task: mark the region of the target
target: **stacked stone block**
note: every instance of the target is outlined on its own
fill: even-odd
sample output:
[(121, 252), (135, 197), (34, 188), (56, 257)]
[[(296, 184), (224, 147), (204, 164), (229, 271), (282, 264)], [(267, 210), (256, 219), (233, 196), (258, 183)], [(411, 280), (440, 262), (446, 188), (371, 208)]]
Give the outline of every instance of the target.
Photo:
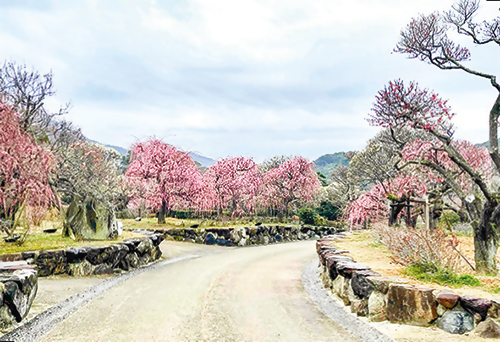
[(114, 244), (109, 246), (98, 246), (70, 247), (65, 250), (43, 251), (26, 252), (17, 254), (5, 255), (0, 256), (0, 260), (7, 261), (25, 261), (29, 264), (34, 266), (38, 272), (38, 276), (43, 277), (53, 275), (60, 275), (64, 274), (72, 276), (84, 276), (102, 274), (110, 274), (123, 271), (127, 271), (150, 263), (160, 258), (162, 253), (159, 246), (163, 239), (163, 235), (159, 234), (152, 234), (138, 239), (128, 239), (121, 243)]
[(29, 265), (23, 261), (15, 261), (13, 262), (0, 262), (0, 332), (5, 332), (19, 323), (27, 316), (37, 292), (38, 286), (38, 280), (37, 273), (34, 266)]
[(339, 250), (333, 246), (334, 241), (342, 235), (331, 235), (317, 241), (316, 248), (319, 259), (320, 278), (326, 289), (341, 300), (346, 306), (350, 306), (351, 312), (361, 316), (366, 316), (373, 322), (389, 321), (393, 323), (426, 326), (434, 325), (450, 333), (461, 334), (474, 330), (476, 334), (482, 337), (489, 337), (500, 338), (500, 302), (488, 299), (469, 296), (460, 296), (450, 291), (438, 291), (431, 288), (410, 286), (403, 280), (395, 278), (386, 278), (348, 256), (348, 251)]
[(340, 228), (319, 226), (319, 227), (306, 225), (301, 226), (260, 225), (262, 226), (254, 226), (234, 228), (193, 228), (173, 229), (155, 230), (154, 232), (169, 236), (177, 241), (184, 241), (210, 245), (229, 246), (239, 246), (258, 245), (314, 239), (318, 239), (323, 236), (338, 233), (345, 230)]

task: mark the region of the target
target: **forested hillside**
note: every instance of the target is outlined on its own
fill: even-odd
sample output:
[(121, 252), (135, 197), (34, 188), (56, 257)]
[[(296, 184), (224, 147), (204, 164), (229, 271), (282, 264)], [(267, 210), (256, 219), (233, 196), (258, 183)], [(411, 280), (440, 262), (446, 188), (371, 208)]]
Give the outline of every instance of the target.
[(342, 165), (349, 166), (349, 161), (346, 157), (344, 152), (337, 152), (333, 154), (326, 154), (320, 157), (314, 161), (315, 166), (316, 170), (322, 173), (327, 177), (333, 169), (334, 170), (337, 166)]

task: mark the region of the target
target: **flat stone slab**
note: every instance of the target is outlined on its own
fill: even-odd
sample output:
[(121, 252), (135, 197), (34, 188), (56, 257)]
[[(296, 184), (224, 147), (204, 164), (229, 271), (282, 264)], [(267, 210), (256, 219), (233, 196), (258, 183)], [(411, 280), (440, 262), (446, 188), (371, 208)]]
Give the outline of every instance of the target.
[(0, 262), (0, 272), (12, 272), (16, 270), (25, 269), (35, 269), (36, 267), (35, 265), (31, 265), (26, 262), (27, 261), (14, 261)]
[(417, 288), (409, 285), (391, 284), (389, 286), (387, 302), (387, 317), (390, 322), (401, 323), (422, 326), (426, 326), (437, 318), (437, 304), (432, 293), (433, 289), (427, 288)]
[(439, 291), (437, 295), (436, 294), (436, 299), (440, 304), (449, 309), (453, 308), (457, 303), (460, 298), (460, 296), (450, 291)]
[(469, 312), (473, 315), (477, 313), (481, 316), (481, 320), (485, 320), (489, 309), (493, 304), (491, 300), (483, 298), (480, 298), (472, 296), (465, 295), (460, 297), (459, 303), (465, 310)]
[(345, 261), (341, 261), (341, 262), (336, 263), (336, 269), (339, 274), (344, 277), (348, 279), (350, 279), (351, 278), (353, 273), (357, 271), (365, 270), (369, 270), (371, 269), (367, 266), (356, 262)]
[[(37, 292), (38, 286), (38, 282), (37, 271), (33, 269), (25, 269), (21, 268), (9, 273), (0, 274), (0, 331), (5, 331), (15, 326), (19, 323), (27, 316)], [(21, 267), (24, 265), (16, 265)]]
[(352, 274), (351, 286), (353, 291), (356, 296), (362, 299), (368, 299), (371, 294), (374, 290), (374, 286), (366, 277), (379, 277), (381, 275), (371, 270), (363, 270), (361, 271), (357, 271)]

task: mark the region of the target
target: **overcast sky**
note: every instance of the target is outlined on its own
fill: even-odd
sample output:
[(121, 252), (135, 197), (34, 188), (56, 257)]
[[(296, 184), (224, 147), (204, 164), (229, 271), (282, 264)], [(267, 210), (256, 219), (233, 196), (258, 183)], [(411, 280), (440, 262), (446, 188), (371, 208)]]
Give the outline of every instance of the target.
[[(421, 86), (433, 89), (449, 100), (455, 112), (456, 136), (476, 143), (488, 140), (487, 115), (497, 95), (488, 81), (456, 71), (441, 71), (434, 67), (392, 52), (402, 28), (419, 13), (448, 9), (454, 1), (418, 0), (168, 0), (160, 1), (90, 0), (86, 1), (0, 0), (0, 59), (24, 63), (42, 73), (53, 70), (57, 95), (47, 103), (53, 108), (70, 100), (72, 107), (69, 117), (90, 139), (127, 148), (134, 142), (155, 136), (181, 148), (215, 158), (240, 155), (253, 157), (257, 161), (281, 154), (302, 155), (312, 160), (326, 153), (360, 149), (379, 129), (369, 126), (365, 119), (370, 110), (376, 94), (390, 79), (417, 80)], [(475, 46), (468, 44), (472, 54), (470, 66), (500, 76), (498, 46)], [(499, 3), (482, 1), (479, 19), (493, 18), (499, 14)]]

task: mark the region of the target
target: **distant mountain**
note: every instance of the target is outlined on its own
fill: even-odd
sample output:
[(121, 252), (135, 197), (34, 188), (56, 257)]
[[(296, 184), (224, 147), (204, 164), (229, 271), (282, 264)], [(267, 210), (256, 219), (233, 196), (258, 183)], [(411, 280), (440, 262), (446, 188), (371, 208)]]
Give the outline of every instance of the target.
[[(490, 146), (490, 142), (488, 141), (481, 143), (475, 145), (479, 146), (483, 146), (489, 148)], [(500, 139), (498, 139), (499, 145), (500, 143)]]
[(334, 169), (340, 165), (349, 166), (349, 160), (345, 156), (345, 152), (338, 152), (333, 154), (326, 154), (320, 157), (314, 161), (316, 171), (323, 173), (327, 177)]
[[(208, 167), (214, 164), (215, 160), (211, 158), (207, 157), (204, 156), (197, 152), (189, 152), (189, 154), (193, 160), (201, 164), (202, 167)], [(127, 156), (127, 149), (124, 148), (119, 146), (104, 144), (94, 140), (86, 138), (87, 141), (103, 145), (109, 148), (113, 148), (123, 156)]]
[(119, 146), (104, 144), (94, 140), (86, 138), (86, 140), (92, 143), (95, 143), (106, 146), (106, 147), (114, 149), (123, 156), (126, 156), (127, 152), (127, 149), (124, 148)]
[(204, 167), (208, 167), (214, 164), (215, 162), (215, 160), (208, 157), (206, 157), (202, 155), (197, 152), (189, 152), (189, 154), (193, 160), (199, 163)]

